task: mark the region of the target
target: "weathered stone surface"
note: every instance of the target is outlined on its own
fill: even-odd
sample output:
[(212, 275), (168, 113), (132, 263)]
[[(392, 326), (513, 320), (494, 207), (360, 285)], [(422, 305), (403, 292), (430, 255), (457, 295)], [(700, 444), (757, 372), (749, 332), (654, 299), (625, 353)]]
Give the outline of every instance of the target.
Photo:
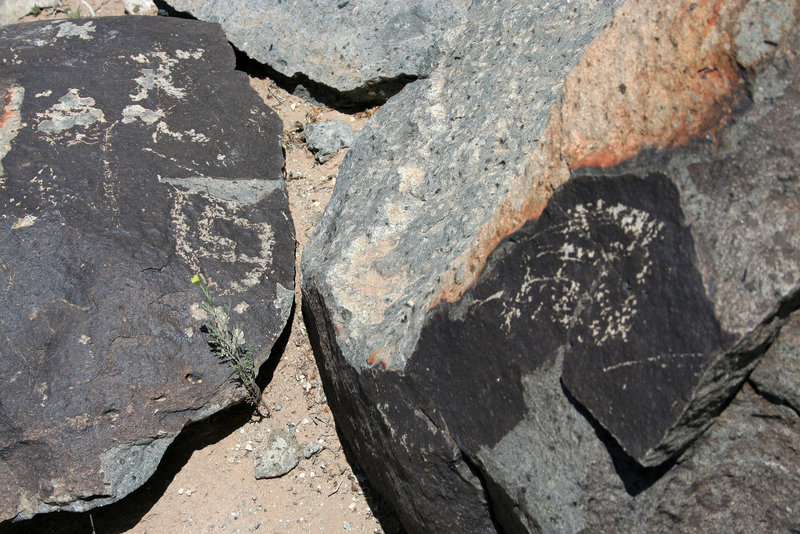
[(764, 356), (748, 379), (758, 391), (787, 404), (800, 414), (800, 314), (794, 312), (782, 328), (777, 339)]
[(323, 163), (331, 159), (342, 148), (349, 147), (353, 140), (355, 135), (353, 129), (344, 121), (336, 120), (318, 123), (308, 124), (304, 131), (307, 147), (313, 153), (318, 162)]
[(325, 0), (308, 0), (300, 8), (294, 3), (277, 0), (239, 0), (224, 2), (208, 2), (200, 0), (168, 0), (168, 4), (178, 11), (186, 12), (199, 19), (221, 24), (231, 42), (250, 57), (273, 68), (283, 75), (324, 85), (352, 100), (374, 103), (382, 102), (404, 83), (423, 74), (429, 61), (428, 56), (436, 39), (463, 17), (469, 5), (468, 0), (425, 0), (414, 2), (388, 2), (384, 0), (354, 0), (333, 2)]
[(581, 484), (583, 491), (577, 507), (583, 509), (584, 532), (601, 533), (656, 532), (707, 533), (754, 532), (797, 532), (800, 525), (800, 509), (797, 505), (797, 488), (800, 483), (800, 451), (797, 444), (800, 437), (800, 418), (787, 407), (772, 404), (754, 394), (746, 385), (703, 437), (692, 445), (666, 473), (640, 471), (612, 453), (611, 460), (598, 455), (585, 473), (587, 477)]
[(231, 380), (231, 370), (219, 362), (199, 330), (205, 319), (199, 291), (188, 281), (193, 273), (204, 273), (220, 304), (232, 303), (231, 319), (239, 322), (260, 366), (287, 321), (292, 302), (294, 238), (281, 171), (280, 122), (250, 88), (245, 75), (233, 72), (234, 55), (218, 26), (194, 21), (129, 17), (25, 24), (0, 28), (0, 88), (3, 109), (0, 125), (0, 286), (0, 477), (5, 483), (0, 494), (0, 521), (55, 510), (84, 510), (117, 500), (146, 481), (155, 468), (164, 449), (187, 422), (203, 418), (244, 397), (244, 391)]
[[(683, 450), (713, 422), (753, 368), (796, 298), (800, 276), (800, 94), (796, 91), (800, 38), (797, 2), (702, 2), (550, 3), (547, 9), (529, 2), (474, 3), (470, 19), (442, 43), (444, 54), (428, 79), (415, 82), (387, 103), (361, 132), (344, 161), (331, 202), (303, 254), (304, 309), (336, 422), (377, 487), (396, 504), (406, 525), (413, 531), (606, 531), (591, 507), (604, 486), (617, 488), (603, 505), (635, 532), (663, 524), (649, 512), (660, 497), (714, 525), (731, 524), (738, 511), (705, 512), (700, 480), (711, 467), (680, 471), (704, 443)], [(795, 505), (782, 493), (755, 499), (768, 510)], [(798, 453), (785, 441), (775, 445), (796, 471)], [(726, 489), (735, 501), (753, 498), (743, 484)], [(734, 425), (752, 425), (752, 418), (733, 416)], [(707, 462), (726, 449), (710, 447)], [(742, 427), (734, 430), (751, 436), (761, 431)]]

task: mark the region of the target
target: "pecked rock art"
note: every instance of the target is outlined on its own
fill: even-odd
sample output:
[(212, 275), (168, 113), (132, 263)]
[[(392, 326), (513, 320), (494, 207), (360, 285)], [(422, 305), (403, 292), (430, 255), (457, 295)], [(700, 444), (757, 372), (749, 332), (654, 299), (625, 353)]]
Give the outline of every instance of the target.
[[(422, 532), (580, 532), (786, 530), (800, 523), (793, 496), (800, 459), (791, 441), (798, 435), (798, 413), (775, 402), (795, 379), (776, 381), (774, 370), (758, 372), (760, 360), (797, 304), (800, 272), (798, 161), (800, 156), (797, 2), (729, 1), (715, 2), (614, 2), (592, 3), (477, 2), (470, 8), (475, 21), (454, 32), (429, 78), (415, 82), (381, 108), (356, 139), (342, 166), (334, 194), (303, 255), (304, 312), (336, 422), (375, 484), (395, 505), (407, 529)], [(765, 456), (755, 443), (777, 436), (770, 450), (785, 463), (755, 466)], [(724, 495), (728, 503), (748, 502), (749, 518), (734, 505), (720, 505), (714, 495)], [(729, 437), (739, 435), (754, 443), (730, 448)], [(745, 381), (753, 369), (755, 392)]]
[(234, 55), (218, 26), (195, 21), (131, 17), (33, 23), (0, 28), (0, 40), (8, 44), (0, 52), (0, 280), (0, 437), (0, 520), (22, 520), (37, 514), (59, 510), (81, 511), (116, 501), (143, 484), (154, 471), (166, 447), (188, 422), (199, 420), (244, 398), (244, 391), (231, 380), (231, 370), (219, 362), (198, 330), (206, 319), (199, 294), (189, 281), (193, 274), (203, 273), (220, 305), (231, 303), (231, 319), (240, 323), (258, 367), (268, 357), (289, 316), (293, 300), (294, 236), (282, 177), (281, 123), (250, 88), (244, 75), (234, 72)]

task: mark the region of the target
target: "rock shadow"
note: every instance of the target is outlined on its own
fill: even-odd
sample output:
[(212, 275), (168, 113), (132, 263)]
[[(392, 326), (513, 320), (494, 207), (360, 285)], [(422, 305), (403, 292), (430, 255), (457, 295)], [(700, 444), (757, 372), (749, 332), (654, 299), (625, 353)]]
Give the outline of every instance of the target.
[[(38, 515), (29, 520), (14, 522), (8, 521), (0, 523), (0, 534), (96, 534), (117, 534), (125, 532), (136, 526), (164, 494), (174, 478), (184, 467), (194, 452), (220, 441), (246, 424), (253, 416), (254, 408), (243, 402), (214, 414), (206, 419), (187, 425), (166, 450), (155, 472), (141, 487), (115, 503), (83, 512), (56, 512)], [(271, 382), (277, 366), (289, 340), (294, 310), (293, 306), (287, 324), (271, 350), (268, 358), (259, 370), (256, 382), (262, 389)]]

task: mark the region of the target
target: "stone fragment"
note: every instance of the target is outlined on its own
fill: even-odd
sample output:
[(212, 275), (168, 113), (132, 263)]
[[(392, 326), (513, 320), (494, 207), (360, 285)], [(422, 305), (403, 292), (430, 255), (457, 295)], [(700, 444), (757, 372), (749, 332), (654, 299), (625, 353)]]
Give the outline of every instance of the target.
[(200, 0), (170, 0), (166, 3), (179, 12), (186, 12), (198, 19), (221, 23), (231, 43), (250, 57), (303, 84), (307, 89), (320, 84), (332, 89), (343, 99), (364, 103), (381, 103), (409, 81), (420, 76), (427, 70), (436, 40), (463, 18), (470, 2), (466, 0), (425, 0), (413, 2), (390, 2), (375, 0), (352, 0), (346, 1), (306, 0), (300, 10), (294, 3), (277, 0), (233, 0), (225, 2), (208, 2)]
[(123, 3), (126, 13), (132, 15), (153, 15), (157, 13), (158, 9), (152, 0), (123, 0)]
[(314, 154), (316, 159), (320, 164), (332, 159), (341, 148), (349, 147), (353, 140), (355, 135), (351, 126), (344, 121), (340, 120), (334, 120), (318, 123), (308, 124), (305, 128), (304, 132), (308, 148)]
[(285, 430), (273, 431), (254, 458), (255, 478), (260, 479), (280, 477), (288, 473), (298, 465), (300, 457), (300, 448), (293, 434)]
[(308, 459), (315, 455), (321, 451), (322, 451), (323, 447), (319, 442), (314, 441), (308, 444), (303, 450), (303, 458)]
[(282, 175), (281, 122), (250, 88), (245, 75), (234, 71), (235, 56), (218, 26), (194, 21), (160, 18), (120, 17), (28, 23), (0, 28), (0, 212), (0, 436), (0, 520), (19, 519), (54, 510), (81, 511), (116, 501), (144, 483), (155, 469), (166, 447), (188, 422), (200, 420), (244, 398), (244, 390), (232, 380), (232, 371), (211, 351), (200, 327), (210, 319), (202, 309), (202, 294), (189, 282), (192, 274), (204, 273), (221, 312), (240, 325), (258, 367), (264, 362), (287, 321), (292, 305), (294, 237)]
[[(798, 1), (788, 9), (771, 9), (764, 1), (588, 3), (474, 2), (469, 22), (449, 34), (429, 78), (415, 82), (380, 109), (355, 140), (342, 165), (334, 194), (303, 255), (303, 310), (337, 426), (377, 488), (395, 505), (407, 530), (425, 532), (550, 532), (607, 531), (592, 510), (600, 507), (620, 525), (617, 532), (650, 531), (670, 518), (649, 515), (658, 501), (679, 502), (682, 514), (729, 526), (740, 513), (707, 502), (702, 476), (714, 477), (708, 466), (724, 460), (725, 447), (696, 440), (723, 411), (776, 334), (800, 287), (800, 125)], [(752, 436), (783, 431), (739, 414), (731, 418), (733, 431)], [(792, 518), (794, 504), (783, 491), (757, 501), (778, 516)], [(732, 502), (751, 499), (747, 483), (724, 487)], [(788, 440), (775, 445), (787, 458), (786, 470), (799, 469)], [(701, 449), (709, 452), (701, 470), (680, 471)], [(768, 50), (744, 33), (772, 36)], [(795, 433), (797, 421), (784, 411), (786, 427)]]
[(800, 314), (794, 313), (783, 326), (777, 339), (769, 349), (751, 374), (749, 380), (758, 391), (787, 404), (800, 414)]

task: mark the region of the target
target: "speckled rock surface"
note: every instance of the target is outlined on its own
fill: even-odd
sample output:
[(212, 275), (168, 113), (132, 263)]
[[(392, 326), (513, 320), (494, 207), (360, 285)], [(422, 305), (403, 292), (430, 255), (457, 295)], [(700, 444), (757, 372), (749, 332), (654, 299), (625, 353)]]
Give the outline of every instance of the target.
[(243, 390), (231, 380), (231, 371), (211, 352), (200, 329), (206, 319), (198, 290), (189, 281), (193, 273), (204, 273), (220, 304), (232, 303), (231, 320), (239, 322), (260, 366), (283, 329), (292, 307), (294, 237), (282, 175), (281, 123), (250, 88), (245, 75), (233, 72), (234, 54), (218, 26), (194, 21), (131, 17), (23, 24), (0, 28), (0, 92), (3, 105), (0, 132), (0, 375), (0, 521), (56, 510), (85, 510), (117, 500), (145, 482), (156, 467), (165, 448), (187, 422), (203, 418), (245, 397)]
[(279, 477), (288, 473), (298, 465), (301, 454), (300, 446), (293, 435), (288, 430), (278, 430), (269, 434), (264, 443), (260, 445), (254, 459), (254, 474), (257, 479)]
[[(715, 532), (732, 523), (739, 511), (718, 509), (703, 496), (703, 479), (725, 455), (725, 446), (696, 439), (712, 424), (757, 363), (796, 301), (800, 272), (800, 155), (797, 2), (726, 1), (714, 3), (628, 1), (624, 3), (474, 3), (469, 21), (441, 41), (444, 54), (429, 78), (416, 82), (386, 104), (359, 135), (343, 164), (332, 199), (303, 254), (304, 309), (336, 421), (377, 486), (397, 505), (407, 526), (414, 531), (646, 532), (667, 528), (692, 530), (678, 519), (650, 514), (661, 498)], [(787, 521), (797, 521), (798, 512), (782, 491), (755, 500)], [(751, 424), (758, 419), (731, 415), (732, 431), (756, 435), (782, 431)], [(790, 440), (775, 444), (790, 471), (799, 469)], [(460, 502), (465, 524), (455, 524), (438, 511)], [(752, 498), (745, 486), (732, 485), (723, 491), (734, 501)], [(613, 515), (617, 530), (605, 530), (599, 509)], [(796, 414), (788, 410), (779, 417), (796, 433)], [(790, 476), (780, 481), (783, 490), (795, 483)]]
[(470, 4), (469, 0), (425, 0), (413, 2), (401, 2), (382, 0), (351, 0), (347, 1), (307, 0), (299, 8), (296, 3), (277, 0), (235, 0), (224, 2), (209, 2), (201, 0), (170, 0), (166, 3), (179, 12), (187, 12), (198, 19), (220, 23), (232, 43), (250, 57), (269, 66), (286, 76), (327, 86), (349, 100), (365, 103), (381, 103), (405, 83), (423, 74), (428, 66), (430, 54), (436, 40), (464, 16)]
[(347, 122), (339, 120), (308, 124), (305, 128), (304, 133), (308, 149), (313, 153), (318, 162), (323, 163), (331, 159), (342, 148), (349, 147), (353, 140), (355, 135), (353, 130)]
[(778, 337), (748, 379), (757, 390), (776, 401), (785, 403), (800, 414), (800, 314), (794, 312), (783, 326)]

